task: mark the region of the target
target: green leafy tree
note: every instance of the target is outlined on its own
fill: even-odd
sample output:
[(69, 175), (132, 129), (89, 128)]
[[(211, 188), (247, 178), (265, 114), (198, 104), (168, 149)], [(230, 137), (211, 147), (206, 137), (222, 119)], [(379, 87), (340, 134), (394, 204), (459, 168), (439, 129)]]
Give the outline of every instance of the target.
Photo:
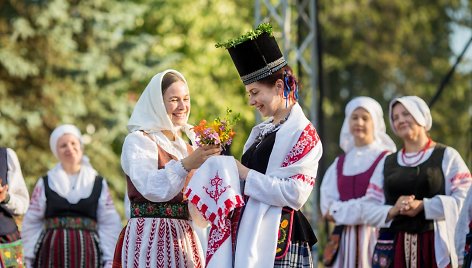
[(128, 36), (127, 32), (136, 27), (136, 22), (145, 11), (144, 6), (128, 1), (77, 1), (55, 0), (53, 1), (2, 1), (0, 5), (0, 140), (2, 145), (12, 147), (17, 151), (22, 164), (23, 172), (31, 189), (37, 177), (42, 175), (57, 162), (49, 149), (49, 135), (56, 126), (63, 123), (76, 124), (84, 134), (85, 151), (98, 171), (107, 177), (113, 191), (124, 192), (125, 185), (119, 164), (119, 152), (132, 102), (128, 98), (128, 88), (146, 71), (155, 67), (159, 62), (150, 62), (145, 59), (155, 41), (153, 36), (143, 34)]
[[(451, 67), (451, 58), (456, 59), (451, 49), (450, 37), (452, 33), (451, 24), (472, 25), (470, 9), (461, 5), (461, 0), (449, 1), (444, 0), (432, 1), (349, 1), (320, 1), (320, 21), (323, 38), (325, 73), (324, 81), (326, 94), (325, 111), (327, 118), (325, 132), (325, 156), (331, 162), (339, 152), (338, 141), (339, 133), (344, 115), (345, 104), (353, 97), (361, 95), (372, 96), (382, 104), (387, 124), (388, 103), (393, 97), (403, 95), (418, 95), (428, 102), (432, 97), (441, 81)], [(470, 147), (470, 97), (470, 69), (468, 73), (456, 73), (443, 94), (432, 110), (433, 124), (431, 135), (436, 140), (456, 148), (465, 158)], [(453, 15), (460, 11), (464, 14), (459, 17)], [(398, 139), (396, 145), (401, 146)], [(471, 161), (469, 154), (469, 166)]]

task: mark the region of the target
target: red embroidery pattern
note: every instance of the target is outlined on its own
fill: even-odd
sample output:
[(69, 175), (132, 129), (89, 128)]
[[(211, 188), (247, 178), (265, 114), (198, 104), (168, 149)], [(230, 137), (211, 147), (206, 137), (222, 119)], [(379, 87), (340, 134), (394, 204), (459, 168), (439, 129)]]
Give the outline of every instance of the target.
[(470, 179), (472, 178), (471, 173), (467, 172), (463, 172), (465, 173), (457, 173), (454, 177), (450, 179), (451, 183), (454, 183), (459, 180), (460, 181), (461, 181), (465, 179)]
[(316, 130), (312, 124), (308, 124), (301, 134), (297, 142), (286, 157), (282, 164), (282, 168), (288, 166), (298, 161), (304, 157), (308, 152), (315, 147), (319, 140), (319, 137)]
[[(235, 209), (235, 208), (244, 206), (245, 202), (240, 195), (235, 195), (235, 201), (228, 199), (224, 202), (225, 206), (224, 209), (219, 208), (216, 215), (214, 212), (208, 212), (208, 206), (199, 202), (201, 198), (197, 195), (192, 195), (192, 191), (190, 188), (185, 194), (186, 198), (190, 198), (190, 202), (194, 204), (201, 213), (205, 219), (213, 224), (217, 224), (221, 227), (225, 225), (224, 219), (228, 214), (231, 210)], [(215, 223), (215, 218), (217, 220)]]
[[(166, 237), (165, 241), (168, 243), (170, 243), (170, 228), (166, 221), (162, 221), (161, 224), (164, 225), (165, 229)], [(171, 252), (170, 246), (168, 246), (167, 248), (166, 246), (167, 259), (167, 263), (168, 263), (166, 267), (171, 267), (172, 261), (170, 257), (171, 256), (170, 252)], [(174, 242), (176, 242), (176, 238), (174, 236)]]
[[(308, 124), (303, 131), (300, 136), (297, 142), (286, 157), (283, 162), (281, 167), (286, 167), (294, 163), (295, 163), (301, 159), (313, 149), (319, 141), (319, 137), (315, 129), (312, 124)], [(297, 174), (290, 177), (293, 179), (297, 179), (309, 184), (312, 187), (315, 183), (315, 178), (301, 174)]]
[(41, 186), (37, 186), (39, 187), (35, 187), (31, 197), (29, 209), (37, 211), (40, 211), (39, 201), (41, 194), (43, 190), (43, 187)]
[(215, 176), (215, 177), (210, 180), (211, 188), (213, 189), (210, 189), (204, 186), (203, 187), (208, 195), (213, 199), (215, 200), (215, 203), (217, 203), (221, 195), (229, 188), (231, 188), (231, 185), (223, 186), (222, 185), (223, 180), (218, 176), (218, 171)]
[(383, 202), (384, 200), (384, 194), (383, 189), (376, 185), (377, 184), (370, 183), (367, 189), (367, 195), (368, 195), (372, 197), (376, 200)]
[(208, 244), (207, 252), (206, 257), (206, 264), (207, 266), (209, 262), (212, 257), (219, 248), (226, 240), (230, 236), (231, 232), (231, 222), (229, 219), (225, 219), (225, 224), (224, 228), (218, 228), (214, 225), (212, 225), (209, 233)]
[(125, 263), (124, 267), (127, 267), (128, 265), (128, 253), (129, 243), (130, 231), (131, 227), (129, 224), (126, 231), (126, 233), (125, 237), (126, 235), (125, 248), (125, 256), (124, 265)]
[(190, 239), (192, 251), (192, 256), (194, 267), (195, 268), (202, 268), (202, 265), (200, 257), (198, 253), (199, 252), (197, 247), (196, 240), (195, 236), (192, 229), (191, 229), (190, 225), (186, 224), (185, 225), (185, 230), (188, 237), (191, 237), (191, 241)]
[(135, 256), (133, 265), (135, 268), (139, 268), (140, 249), (142, 241), (142, 239), (144, 231), (144, 218), (138, 218), (136, 222), (136, 236), (134, 256)]
[(163, 268), (165, 267), (164, 262), (164, 249), (165, 241), (164, 243), (165, 231), (165, 225), (163, 221), (161, 220), (159, 223), (158, 232), (158, 234), (157, 239), (158, 237), (157, 246), (157, 267), (161, 267)]
[(290, 177), (290, 178), (300, 180), (304, 182), (310, 184), (308, 185), (313, 186), (315, 183), (315, 178), (310, 176), (308, 176), (301, 174), (297, 174), (295, 175)]
[[(176, 226), (172, 224), (170, 227), (173, 238), (173, 246), (175, 262), (176, 266), (180, 266), (180, 257), (179, 259), (180, 253), (178, 253), (182, 250), (183, 253), (184, 251), (182, 247), (182, 246), (181, 242), (180, 244), (177, 238), (177, 232), (175, 227)], [(184, 262), (185, 263), (186, 263), (185, 259)], [(170, 256), (171, 255), (167, 256), (170, 257)], [(180, 249), (179, 247), (180, 245)], [(185, 257), (185, 254), (184, 255)]]
[(152, 246), (155, 236), (157, 224), (157, 219), (152, 219), (151, 230), (149, 238), (147, 254), (146, 255), (146, 267), (150, 267), (151, 265), (151, 252)]

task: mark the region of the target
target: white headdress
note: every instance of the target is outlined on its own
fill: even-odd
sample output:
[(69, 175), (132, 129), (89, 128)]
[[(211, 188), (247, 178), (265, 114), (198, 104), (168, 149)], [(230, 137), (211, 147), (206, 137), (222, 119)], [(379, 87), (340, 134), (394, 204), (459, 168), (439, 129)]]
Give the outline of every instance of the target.
[(345, 112), (345, 118), (341, 129), (340, 140), (340, 146), (344, 151), (346, 153), (350, 151), (355, 145), (354, 142), (354, 138), (350, 131), (349, 126), (349, 120), (353, 111), (359, 107), (363, 108), (368, 111), (372, 118), (374, 131), (374, 142), (378, 144), (382, 148), (391, 152), (395, 152), (396, 148), (395, 144), (391, 138), (386, 134), (386, 128), (385, 123), (383, 117), (383, 112), (381, 107), (379, 103), (373, 99), (369, 97), (360, 96), (353, 99), (346, 105)]
[(83, 145), (81, 137), (81, 133), (79, 129), (75, 126), (70, 124), (65, 124), (59, 126), (55, 128), (53, 132), (51, 133), (49, 142), (51, 151), (56, 156), (54, 157), (58, 158), (57, 149), (57, 142), (59, 138), (66, 134), (71, 134), (75, 136), (80, 142), (82, 148), (83, 150)]
[[(188, 124), (182, 127), (177, 127), (176, 128), (167, 114), (162, 93), (162, 81), (165, 74), (172, 73), (181, 78), (188, 88), (187, 81), (181, 73), (173, 69), (169, 69), (155, 75), (146, 87), (138, 100), (136, 104), (127, 126), (129, 132), (140, 130), (153, 134), (158, 138), (158, 144), (162, 146), (164, 150), (168, 151), (169, 153), (174, 154), (173, 149), (173, 145), (169, 145), (162, 133), (163, 130), (171, 131), (177, 138), (179, 130), (183, 130), (187, 136), (192, 142), (194, 145), (195, 133), (191, 130), (192, 126)], [(185, 142), (180, 137), (177, 141), (179, 149), (185, 157), (186, 153), (187, 155)]]
[(393, 123), (392, 118), (393, 107), (397, 102), (402, 104), (408, 112), (412, 115), (415, 120), (419, 125), (424, 127), (426, 131), (430, 130), (432, 126), (432, 118), (430, 110), (428, 106), (423, 99), (416, 96), (402, 96), (404, 97), (399, 97), (392, 100), (389, 105), (389, 118), (391, 127), (394, 133), (396, 133)]
[[(92, 193), (95, 177), (97, 174), (96, 170), (91, 165), (87, 156), (84, 153), (81, 160), (81, 167), (75, 182), (71, 181), (68, 175), (63, 168), (61, 163), (56, 164), (54, 168), (48, 171), (48, 179), (50, 188), (61, 196), (67, 199), (70, 203), (75, 204), (84, 198), (88, 197)], [(80, 131), (76, 126), (69, 124), (66, 124), (59, 126), (51, 133), (50, 140), (50, 147), (53, 154), (58, 158), (57, 147), (57, 142), (64, 134), (73, 134), (80, 142), (82, 151), (83, 149), (83, 145)]]

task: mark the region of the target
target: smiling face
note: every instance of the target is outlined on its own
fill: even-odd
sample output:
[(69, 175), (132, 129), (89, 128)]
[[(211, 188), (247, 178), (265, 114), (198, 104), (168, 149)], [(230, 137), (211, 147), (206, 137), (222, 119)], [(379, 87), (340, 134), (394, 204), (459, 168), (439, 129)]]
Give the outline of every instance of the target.
[[(255, 82), (248, 85), (246, 85), (246, 91), (248, 95), (249, 101), (249, 105), (254, 106), (260, 113), (264, 117), (274, 116), (277, 112), (284, 104), (282, 96), (283, 84), (281, 80), (280, 83), (277, 82), (274, 86), (270, 86), (259, 82)], [(282, 83), (282, 87), (278, 85)]]
[(79, 166), (83, 155), (83, 153), (79, 139), (75, 136), (71, 134), (65, 134), (57, 140), (57, 152), (58, 158), (63, 165), (68, 167)]
[(397, 136), (404, 140), (415, 140), (419, 136), (426, 132), (425, 128), (418, 124), (414, 118), (411, 114), (402, 104), (398, 102), (393, 106), (391, 115), (392, 119), (393, 127)]
[(165, 91), (163, 95), (164, 104), (166, 109), (167, 114), (172, 122), (174, 126), (184, 126), (187, 122), (190, 111), (190, 97), (188, 88), (186, 84), (182, 81), (178, 80), (178, 81), (172, 83)]
[(374, 126), (372, 118), (369, 112), (363, 108), (359, 107), (353, 111), (350, 117), (349, 122), (350, 131), (354, 138), (356, 146), (364, 146), (370, 144), (374, 141)]

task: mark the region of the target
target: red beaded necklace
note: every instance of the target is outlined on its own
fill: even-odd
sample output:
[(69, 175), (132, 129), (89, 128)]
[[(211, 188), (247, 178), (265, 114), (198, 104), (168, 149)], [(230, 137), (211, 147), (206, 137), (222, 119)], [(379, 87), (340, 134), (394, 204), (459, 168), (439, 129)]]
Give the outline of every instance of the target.
[[(425, 154), (427, 149), (429, 148), (432, 142), (432, 138), (428, 138), (428, 141), (423, 149), (415, 154), (410, 156), (406, 156), (405, 152), (405, 148), (403, 146), (401, 153), (402, 160), (405, 165), (410, 166), (416, 166), (423, 158)], [(419, 156), (420, 155), (421, 155), (416, 161), (412, 163), (409, 163), (405, 160), (409, 158), (414, 158)]]

